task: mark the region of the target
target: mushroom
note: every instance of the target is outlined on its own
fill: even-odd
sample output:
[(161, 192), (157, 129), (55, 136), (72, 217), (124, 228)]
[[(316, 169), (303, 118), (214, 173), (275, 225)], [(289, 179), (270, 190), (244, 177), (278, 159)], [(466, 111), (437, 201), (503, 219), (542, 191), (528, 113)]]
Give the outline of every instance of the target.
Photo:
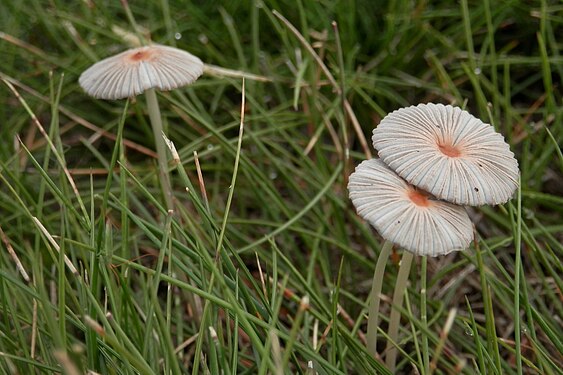
[(163, 137), (162, 121), (155, 89), (164, 90), (170, 90), (193, 83), (203, 72), (203, 63), (199, 58), (185, 51), (176, 48), (154, 44), (129, 50), (97, 62), (81, 74), (78, 82), (87, 94), (99, 99), (116, 100), (135, 96), (145, 92), (149, 115), (155, 137), (160, 171), (168, 210), (172, 205), (171, 187), (167, 170), (166, 148)]
[[(359, 215), (370, 223), (386, 241), (377, 260), (371, 292), (369, 299), (367, 335), (368, 352), (373, 355), (377, 354), (376, 346), (380, 295), (385, 267), (393, 242), (407, 250), (402, 259), (393, 297), (393, 306), (401, 306), (408, 279), (408, 275), (414, 254), (436, 256), (467, 248), (473, 238), (472, 224), (468, 215), (463, 207), (436, 199), (431, 194), (411, 185), (404, 180), (379, 159), (364, 160), (350, 176), (348, 186), (350, 198)], [(389, 344), (398, 336), (399, 310), (393, 309), (390, 321), (388, 348), (386, 360), (388, 366), (393, 372), (397, 350)]]
[(473, 238), (472, 225), (466, 210), (461, 206), (438, 200), (428, 193), (409, 184), (400, 177), (379, 159), (364, 160), (350, 176), (348, 186), (350, 197), (359, 215), (375, 227), (382, 237), (417, 255), (424, 255), (435, 256), (447, 254), (452, 251), (465, 249)]
[(193, 83), (203, 72), (203, 63), (199, 58), (183, 50), (157, 44), (131, 49), (97, 62), (81, 74), (78, 82), (86, 92), (95, 98), (113, 100), (126, 98), (138, 95), (150, 89), (170, 90)]
[(460, 108), (447, 105), (429, 103), (399, 109), (387, 115), (374, 130), (372, 140), (380, 158), (393, 170), (408, 182), (430, 193), (436, 197), (456, 204), (476, 206), (487, 204), (494, 205), (504, 203), (510, 199), (517, 187), (519, 174), (518, 163), (501, 134), (497, 133), (491, 125), (485, 123)]

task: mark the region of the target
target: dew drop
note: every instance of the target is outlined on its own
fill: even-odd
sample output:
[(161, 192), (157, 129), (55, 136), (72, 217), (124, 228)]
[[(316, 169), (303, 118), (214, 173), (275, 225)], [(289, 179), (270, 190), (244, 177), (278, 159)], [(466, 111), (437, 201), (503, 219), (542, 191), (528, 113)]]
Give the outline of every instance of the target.
[(180, 40), (182, 38), (182, 34), (178, 32), (176, 32), (174, 36), (176, 40)]
[(473, 335), (473, 330), (469, 328), (466, 328), (464, 332), (465, 334), (466, 335), (472, 337), (473, 337), (474, 333)]
[(274, 171), (273, 171), (269, 173), (269, 178), (272, 180), (276, 179), (278, 176), (278, 174)]
[(213, 144), (208, 144), (207, 146), (207, 150), (212, 150), (214, 148)]
[(480, 75), (482, 71), (481, 72), (481, 68), (476, 68), (475, 67), (474, 72), (476, 75)]

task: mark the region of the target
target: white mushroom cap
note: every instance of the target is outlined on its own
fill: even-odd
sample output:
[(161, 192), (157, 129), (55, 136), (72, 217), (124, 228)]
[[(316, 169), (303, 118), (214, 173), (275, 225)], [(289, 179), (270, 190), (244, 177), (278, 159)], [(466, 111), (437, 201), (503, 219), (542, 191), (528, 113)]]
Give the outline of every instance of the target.
[(99, 61), (83, 72), (79, 79), (79, 84), (88, 94), (96, 98), (114, 100), (138, 95), (150, 88), (156, 88), (162, 90), (171, 90), (194, 82), (203, 73), (203, 63), (199, 58), (185, 51), (176, 48), (159, 45), (151, 45), (128, 50), (112, 57)]
[(491, 125), (485, 123), (459, 108), (447, 105), (427, 103), (397, 110), (387, 115), (373, 132), (373, 144), (379, 156), (387, 165), (408, 182), (428, 192), (441, 199), (458, 204), (475, 206), (487, 204), (500, 204), (509, 200), (518, 186), (519, 169), (518, 163), (501, 134), (497, 133)]
[(438, 200), (409, 184), (401, 178), (379, 159), (364, 160), (350, 176), (348, 186), (350, 197), (359, 215), (376, 228), (383, 238), (399, 245), (405, 249), (418, 255), (436, 256), (467, 248), (473, 238), (473, 226), (464, 207)]

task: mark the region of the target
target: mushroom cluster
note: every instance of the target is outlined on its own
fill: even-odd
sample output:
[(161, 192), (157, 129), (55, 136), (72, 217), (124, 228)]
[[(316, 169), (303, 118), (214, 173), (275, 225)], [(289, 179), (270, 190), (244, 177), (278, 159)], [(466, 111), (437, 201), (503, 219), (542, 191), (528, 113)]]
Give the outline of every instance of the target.
[[(519, 175), (518, 163), (502, 135), (496, 132), (492, 126), (483, 122), (462, 109), (448, 105), (427, 103), (400, 109), (387, 115), (373, 132), (372, 142), (380, 158), (363, 161), (350, 176), (348, 186), (350, 198), (359, 215), (370, 223), (386, 241), (377, 260), (368, 309), (367, 340), (368, 353), (376, 356), (379, 303), (383, 280), (383, 272), (393, 244), (398, 244), (407, 251), (402, 258), (393, 296), (393, 306), (401, 306), (410, 268), (414, 255), (437, 256), (467, 248), (473, 239), (473, 227), (464, 205), (478, 206), (486, 204), (496, 205), (507, 202), (518, 187)], [(397, 351), (396, 346), (400, 316), (399, 309), (393, 308), (389, 321), (386, 361), (387, 367), (394, 373)]]
[(518, 186), (518, 163), (502, 135), (496, 132), (492, 126), (483, 122), (460, 108), (447, 105), (429, 103), (400, 109), (387, 115), (373, 132), (372, 142), (380, 158), (362, 162), (350, 177), (348, 187), (351, 199), (359, 215), (371, 223), (385, 239), (400, 245), (405, 249), (418, 255), (438, 256), (466, 248), (472, 240), (472, 225), (462, 205), (477, 206), (487, 204), (501, 204), (509, 200)]

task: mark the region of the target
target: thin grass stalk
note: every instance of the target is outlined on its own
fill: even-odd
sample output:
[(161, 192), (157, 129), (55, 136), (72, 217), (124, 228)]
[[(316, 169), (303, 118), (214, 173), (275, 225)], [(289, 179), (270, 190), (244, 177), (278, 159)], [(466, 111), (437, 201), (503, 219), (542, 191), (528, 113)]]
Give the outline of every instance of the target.
[(300, 333), (301, 324), (309, 307), (309, 296), (304, 296), (301, 300), (295, 317), (292, 323), (292, 328), (289, 334), (289, 337), (286, 343), (286, 346), (281, 360), (282, 368), (288, 368), (290, 358), (293, 353), (292, 349), (294, 345), (297, 340)]
[(421, 319), (422, 331), (421, 335), (422, 345), (422, 349), (423, 363), (422, 374), (429, 374), (430, 370), (429, 350), (428, 337), (426, 333), (428, 330), (427, 303), (427, 256), (423, 256), (421, 262), (421, 289), (420, 293), (421, 301), (420, 309), (421, 313)]
[[(130, 248), (129, 231), (129, 222), (126, 210), (121, 210), (121, 237), (120, 256), (127, 257)], [(120, 201), (122, 206), (127, 207), (129, 206), (129, 201), (127, 187), (128, 180), (125, 173), (119, 173), (120, 193)], [(119, 161), (121, 165), (126, 165), (125, 148), (122, 136), (122, 130), (123, 126), (121, 124), (121, 134), (118, 138), (119, 142)], [(115, 165), (111, 164), (108, 175), (110, 175)]]
[[(61, 248), (58, 254), (58, 268), (57, 289), (58, 311), (57, 313), (59, 332), (63, 345), (67, 345), (70, 340), (67, 337), (68, 333), (66, 327), (65, 309), (66, 305), (66, 289), (65, 260), (65, 256), (66, 250), (65, 241), (61, 241)], [(61, 224), (61, 238), (65, 238), (65, 226)], [(66, 351), (64, 346), (60, 348), (56, 348), (57, 350)], [(64, 213), (61, 216), (61, 222), (65, 211), (64, 208), (60, 210)]]
[(342, 159), (344, 166), (343, 172), (344, 176), (343, 183), (347, 184), (349, 173), (348, 174), (349, 146), (348, 131), (345, 102), (346, 98), (345, 79), (344, 64), (342, 47), (339, 32), (337, 21), (333, 21), (332, 25), (335, 35), (336, 45), (338, 58), (339, 74), (340, 75), (339, 84), (340, 89), (339, 92), (342, 109), (342, 127), (343, 143), (342, 147), (343, 151)]
[[(245, 82), (243, 78), (242, 85), (241, 120), (240, 119), (239, 133), (234, 168), (226, 204), (222, 225), (219, 234), (215, 254), (215, 263), (216, 265), (221, 256), (221, 250), (222, 248), (231, 205), (234, 194), (234, 190), (238, 173), (238, 169), (240, 162), (240, 152), (241, 152), (244, 127), (245, 101)], [(192, 373), (196, 374), (199, 367), (199, 354), (201, 351), (204, 336), (203, 332), (209, 312), (210, 301), (206, 300), (203, 311), (202, 325), (200, 329), (200, 334), (197, 341), (196, 348), (196, 358), (194, 364)], [(212, 273), (207, 292), (212, 293), (214, 285), (216, 273)]]
[(126, 16), (129, 22), (130, 23), (134, 33), (142, 45), (146, 45), (147, 41), (146, 40), (142, 34), (131, 10), (128, 3), (128, 0), (121, 0), (121, 3), (126, 14)]
[(446, 321), (442, 330), (439, 336), (439, 341), (436, 346), (433, 354), (433, 358), (431, 364), (430, 363), (431, 375), (433, 372), (435, 368), (436, 370), (438, 361), (446, 343), (449, 333), (450, 332), (457, 314), (457, 308), (452, 308), (449, 312)]
[(521, 185), (519, 180), (519, 186), (517, 190), (516, 230), (516, 233), (514, 234), (515, 252), (514, 296), (514, 315), (513, 319), (514, 323), (515, 347), (516, 369), (518, 374), (522, 374), (522, 358), (521, 335), (520, 297), (520, 291), (521, 283), (520, 278), (522, 270), (522, 256), (521, 252), (522, 242), (521, 244), (522, 236), (522, 222), (521, 189)]
[(478, 328), (474, 317), (473, 310), (469, 301), (469, 300), (466, 294), (465, 299), (467, 307), (467, 311), (469, 312), (469, 317), (471, 325), (471, 336), (473, 337), (476, 349), (477, 364), (479, 373), (486, 373), (485, 358), (485, 354), (483, 353), (481, 341)]
[[(232, 342), (231, 351), (232, 355), (231, 356), (231, 373), (234, 374), (237, 372), (238, 358), (239, 350), (238, 352), (239, 338), (239, 316), (234, 314), (231, 342)], [(237, 272), (235, 280), (235, 300), (239, 301), (239, 288), (240, 282), (239, 275)]]
[[(335, 327), (339, 318), (339, 313), (340, 307), (338, 302), (340, 298), (339, 296), (341, 288), (342, 277), (343, 273), (342, 270), (344, 263), (344, 258), (341, 258), (339, 267), (337, 275), (337, 279), (335, 284), (333, 288), (332, 294), (330, 299), (331, 305), (331, 324), (334, 324)], [(341, 338), (338, 333), (338, 329), (330, 329), (331, 335), (331, 343), (330, 358), (331, 363), (335, 364), (342, 360), (343, 353), (341, 352), (344, 350), (339, 350), (340, 346)]]
[(475, 244), (477, 264), (480, 275), (480, 279), (483, 296), (485, 317), (486, 334), (487, 342), (487, 354), (489, 354), (493, 363), (490, 363), (489, 369), (496, 374), (500, 374), (501, 369), (502, 369), (495, 324), (493, 306), (490, 287), (485, 272), (485, 267), (477, 236), (475, 234)]
[[(134, 369), (142, 375), (156, 375), (152, 369), (146, 362), (140, 353), (127, 347), (124, 343), (120, 342), (120, 338), (111, 330), (111, 326), (107, 318), (103, 314), (99, 314), (101, 319), (107, 328), (102, 327), (100, 324), (88, 316), (84, 316), (84, 324), (90, 328), (118, 353), (121, 355), (134, 366)], [(123, 337), (124, 332), (121, 332)]]
[(496, 115), (492, 121), (495, 126), (496, 131), (497, 130), (500, 122), (500, 102), (498, 86), (498, 71), (496, 50), (495, 43), (495, 31), (491, 13), (490, 0), (484, 0), (483, 5), (487, 27), (487, 36), (489, 48), (490, 73), (492, 86), (495, 88), (492, 92), (493, 99), (492, 100), (492, 106), (495, 110)]
[[(161, 371), (166, 374), (176, 375), (180, 375), (184, 372), (180, 369), (179, 359), (175, 354), (175, 352), (172, 340), (172, 332), (166, 328), (166, 319), (161, 310), (157, 291), (151, 290), (151, 293), (153, 297), (153, 304), (155, 304), (154, 313), (159, 331), (160, 339), (157, 341), (160, 345), (162, 359), (164, 367)], [(149, 290), (153, 289), (153, 286), (149, 285)], [(157, 367), (154, 363), (153, 366)]]
[[(283, 293), (277, 294), (276, 295), (277, 287), (272, 287), (272, 298), (270, 301), (273, 307), (271, 310), (278, 313), (273, 314), (268, 329), (269, 334), (265, 346), (265, 351), (271, 353), (272, 361), (277, 371), (278, 368), (283, 369), (282, 364), (282, 350), (276, 328), (279, 320), (279, 314), (282, 304), (284, 301)], [(274, 281), (277, 277), (272, 276), (272, 285), (279, 285), (279, 290), (285, 290), (289, 279), (289, 274), (287, 274), (279, 284)], [(267, 366), (271, 363), (267, 361), (262, 361), (257, 375), (266, 375), (270, 369)], [(277, 254), (274, 250), (273, 255)]]
[[(418, 370), (421, 374), (426, 375), (423, 371), (424, 371), (424, 365), (421, 351), (419, 343), (417, 336), (416, 327), (414, 322), (411, 318), (410, 322), (413, 338), (413, 342), (415, 346), (415, 350), (417, 358), (418, 364)], [(409, 292), (405, 293), (405, 297), (406, 309), (409, 316), (414, 316), (412, 310), (410, 301)], [(420, 331), (421, 336), (425, 336), (426, 334), (424, 330)]]
[(377, 358), (377, 333), (379, 321), (380, 296), (382, 288), (385, 268), (393, 246), (392, 242), (386, 241), (383, 246), (377, 260), (372, 283), (372, 287), (369, 298), (367, 333), (367, 343), (368, 353)]
[[(145, 327), (144, 343), (148, 343), (152, 334), (153, 328), (153, 322), (155, 315), (155, 310), (161, 308), (154, 305), (154, 301), (158, 301), (158, 287), (160, 283), (164, 259), (169, 240), (171, 233), (171, 229), (172, 211), (168, 211), (168, 215), (166, 216), (163, 231), (163, 235), (160, 244), (159, 252), (155, 272), (152, 276), (152, 283), (149, 287), (149, 289), (153, 295), (153, 302), (149, 298), (148, 308), (146, 316)], [(148, 352), (150, 345), (144, 345), (143, 356), (148, 357)]]
[(400, 309), (407, 286), (411, 265), (414, 258), (414, 254), (409, 252), (404, 252), (400, 265), (394, 292), (391, 312), (388, 331), (389, 338), (387, 343), (385, 360), (387, 368), (393, 373), (395, 372), (396, 360), (398, 351), (396, 345), (398, 342), (398, 333), (401, 314)]
[[(90, 267), (89, 271), (90, 285), (90, 291), (96, 298), (98, 297), (101, 283), (100, 276), (100, 266), (101, 256), (111, 256), (111, 254), (100, 254), (103, 248), (109, 249), (112, 247), (106, 247), (103, 242), (106, 234), (106, 214), (109, 196), (113, 180), (113, 171), (120, 153), (122, 153), (121, 148), (123, 136), (123, 130), (129, 104), (129, 100), (126, 100), (118, 125), (115, 145), (108, 168), (108, 172), (103, 195), (99, 221), (96, 231), (91, 231), (94, 237), (95, 251), (90, 254)], [(86, 330), (86, 338), (89, 357), (89, 364), (92, 368), (97, 369), (99, 365), (99, 349), (97, 337), (91, 329)], [(90, 305), (87, 312), (92, 319), (97, 319), (96, 310)], [(119, 178), (123, 180), (124, 176)]]

